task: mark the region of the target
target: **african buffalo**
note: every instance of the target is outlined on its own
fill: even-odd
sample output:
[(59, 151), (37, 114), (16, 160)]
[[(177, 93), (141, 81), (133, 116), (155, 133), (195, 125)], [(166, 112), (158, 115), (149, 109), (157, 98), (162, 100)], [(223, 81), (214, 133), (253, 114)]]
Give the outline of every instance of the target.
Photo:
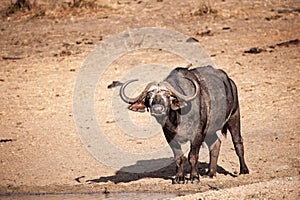
[(177, 68), (171, 71), (169, 75), (161, 82), (152, 82), (148, 84), (141, 94), (134, 98), (128, 97), (124, 91), (127, 85), (138, 80), (130, 80), (125, 82), (120, 89), (120, 95), (123, 101), (130, 104), (129, 110), (142, 112), (147, 109), (156, 119), (161, 125), (166, 139), (172, 149), (176, 163), (176, 175), (174, 181), (176, 183), (185, 183), (184, 168), (183, 170), (184, 157), (181, 145), (189, 141), (190, 143), (190, 150), (188, 156), (188, 160), (191, 167), (191, 172), (190, 179), (193, 184), (199, 182), (199, 175), (197, 167), (200, 146), (205, 141), (210, 150), (210, 158), (209, 169), (206, 174), (211, 178), (216, 174), (218, 157), (221, 143), (220, 136), (229, 130), (231, 134), (236, 153), (239, 159), (240, 165), (240, 174), (248, 174), (249, 172), (245, 162), (243, 140), (241, 136), (240, 125), (240, 110), (238, 100), (237, 88), (235, 84), (224, 71), (209, 66), (190, 69), (186, 68)]

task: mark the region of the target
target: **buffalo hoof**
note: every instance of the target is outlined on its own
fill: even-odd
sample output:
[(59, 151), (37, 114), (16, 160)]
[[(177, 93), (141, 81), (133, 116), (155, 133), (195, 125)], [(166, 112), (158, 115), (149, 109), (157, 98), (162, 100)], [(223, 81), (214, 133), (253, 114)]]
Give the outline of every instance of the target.
[(185, 184), (185, 178), (183, 177), (177, 177), (177, 176), (172, 180), (172, 184)]
[(200, 181), (199, 177), (195, 177), (191, 179), (191, 183), (194, 184), (199, 184), (200, 182)]
[(246, 166), (245, 168), (240, 169), (240, 174), (249, 174), (249, 170)]
[(209, 171), (203, 176), (207, 177), (212, 178), (215, 176), (216, 176), (216, 172)]

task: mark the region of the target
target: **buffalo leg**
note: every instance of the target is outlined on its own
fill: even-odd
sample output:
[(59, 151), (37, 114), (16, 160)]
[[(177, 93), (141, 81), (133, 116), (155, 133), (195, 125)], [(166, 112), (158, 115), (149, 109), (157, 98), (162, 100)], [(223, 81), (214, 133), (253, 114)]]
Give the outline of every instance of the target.
[(185, 159), (184, 158), (183, 154), (182, 156), (178, 157), (176, 160), (176, 174), (174, 182), (176, 184), (184, 184), (185, 182), (184, 167), (183, 169)]
[(197, 133), (193, 141), (191, 143), (190, 151), (188, 156), (188, 160), (191, 167), (191, 170), (190, 179), (192, 183), (199, 183), (199, 174), (197, 166), (198, 162), (200, 147), (204, 140), (203, 135), (202, 133)]
[(209, 169), (207, 173), (205, 174), (211, 178), (216, 175), (217, 169), (217, 162), (219, 154), (221, 143), (221, 142), (218, 138), (210, 151), (210, 156)]
[(193, 145), (192, 143), (191, 148), (191, 149), (188, 156), (188, 160), (191, 167), (191, 170), (190, 179), (192, 183), (198, 183), (199, 181), (199, 175), (197, 167), (199, 155), (200, 146), (202, 145)]
[(240, 174), (248, 174), (249, 172), (248, 168), (245, 162), (244, 155), (244, 149), (243, 140), (241, 135), (240, 126), (240, 112), (238, 108), (237, 111), (230, 117), (228, 122), (227, 123), (229, 132), (230, 131), (232, 138), (232, 139), (236, 153), (239, 159), (240, 165)]
[(185, 160), (184, 155), (181, 148), (180, 144), (176, 142), (174, 140), (170, 143), (169, 144), (174, 154), (175, 161), (176, 165), (176, 173), (175, 178), (173, 182), (175, 184), (184, 184), (185, 180), (184, 169), (184, 162)]

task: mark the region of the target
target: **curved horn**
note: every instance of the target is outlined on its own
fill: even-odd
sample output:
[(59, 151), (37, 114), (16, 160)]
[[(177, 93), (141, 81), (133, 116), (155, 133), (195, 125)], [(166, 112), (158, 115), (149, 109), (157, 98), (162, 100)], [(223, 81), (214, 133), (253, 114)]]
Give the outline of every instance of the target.
[(121, 99), (125, 102), (130, 104), (134, 104), (136, 102), (145, 98), (147, 94), (147, 92), (150, 88), (153, 85), (157, 83), (155, 82), (153, 82), (149, 83), (140, 95), (134, 98), (132, 98), (128, 97), (125, 93), (125, 89), (127, 86), (129, 84), (133, 82), (138, 81), (138, 79), (133, 79), (135, 80), (129, 80), (122, 84), (121, 88), (120, 89), (120, 93)]
[(192, 79), (191, 79), (184, 77), (186, 79), (192, 82), (195, 87), (195, 93), (192, 95), (188, 96), (184, 95), (179, 92), (169, 83), (165, 81), (161, 83), (163, 85), (174, 94), (175, 94), (176, 97), (183, 100), (187, 102), (191, 101), (196, 98), (198, 94), (200, 89), (199, 85), (196, 80)]

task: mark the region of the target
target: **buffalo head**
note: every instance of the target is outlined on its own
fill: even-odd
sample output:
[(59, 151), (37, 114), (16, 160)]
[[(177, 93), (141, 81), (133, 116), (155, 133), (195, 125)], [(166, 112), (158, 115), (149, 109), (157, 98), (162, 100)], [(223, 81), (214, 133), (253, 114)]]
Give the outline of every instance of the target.
[(162, 118), (167, 116), (170, 110), (177, 110), (181, 108), (186, 106), (188, 102), (196, 98), (199, 92), (199, 86), (196, 80), (192, 80), (188, 79), (192, 82), (195, 88), (194, 94), (186, 96), (178, 91), (169, 83), (165, 81), (157, 83), (158, 82), (153, 82), (149, 83), (141, 93), (141, 94), (134, 98), (128, 97), (125, 93), (125, 89), (127, 85), (138, 80), (134, 79), (136, 80), (131, 80), (127, 81), (121, 86), (120, 91), (120, 95), (123, 101), (130, 104), (129, 109), (133, 111), (142, 112), (146, 110), (150, 111), (151, 115), (157, 118)]

